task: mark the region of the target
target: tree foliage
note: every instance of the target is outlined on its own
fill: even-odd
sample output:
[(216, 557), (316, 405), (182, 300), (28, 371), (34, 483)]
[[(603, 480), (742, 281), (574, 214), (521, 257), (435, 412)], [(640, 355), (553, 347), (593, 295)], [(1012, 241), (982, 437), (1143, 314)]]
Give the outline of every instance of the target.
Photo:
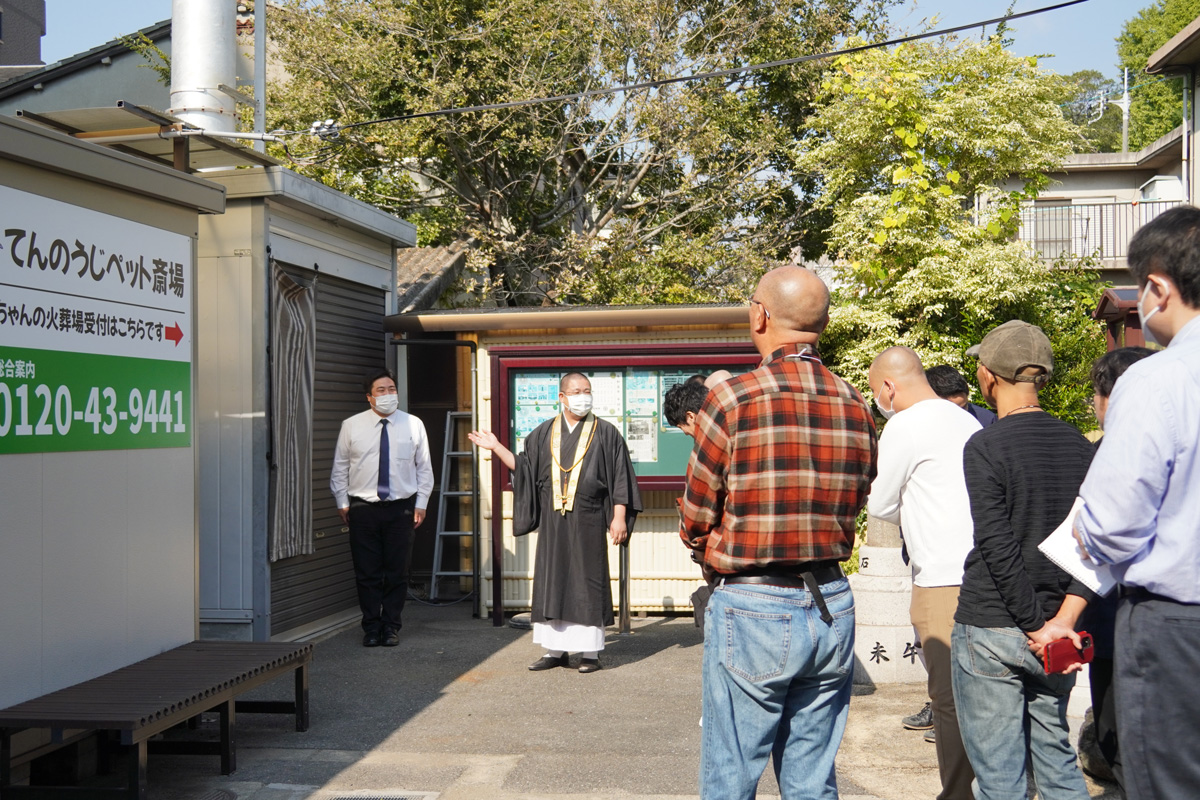
[[(1122, 110), (1111, 101), (1119, 98), (1124, 88), (1120, 81), (1104, 78), (1101, 72), (1094, 70), (1082, 70), (1065, 76), (1066, 81), (1072, 86), (1072, 96), (1063, 107), (1064, 115), (1068, 120), (1081, 127), (1083, 137), (1076, 147), (1076, 152), (1083, 153), (1119, 152), (1121, 148)], [(1101, 95), (1106, 99), (1101, 114)]]
[(1078, 127), (1064, 117), (1060, 105), (1070, 88), (1059, 76), (1038, 69), (1035, 60), (1014, 56), (996, 38), (989, 42), (955, 41), (909, 45), (837, 60), (823, 83), (826, 91), (811, 121), (813, 132), (797, 150), (798, 165), (815, 173), (822, 193), (816, 203), (832, 210), (831, 253), (839, 264), (831, 323), (822, 340), (822, 351), (830, 367), (865, 390), (867, 368), (885, 347), (901, 344), (914, 348), (928, 365), (951, 364), (973, 378), (973, 364), (964, 364), (964, 351), (996, 325), (1015, 317), (1042, 326), (1054, 345), (1058, 368), (1042, 399), (1050, 412), (1084, 427), (1089, 425), (1087, 369), (1104, 348), (1102, 329), (1089, 315), (1101, 293), (1091, 274), (1078, 264), (1046, 265), (1014, 238), (1020, 202), (1033, 198), (1079, 139)]
[(1041, 327), (1053, 343), (1056, 366), (1052, 381), (1041, 392), (1041, 403), (1050, 413), (1087, 431), (1095, 427), (1088, 403), (1091, 397), (1089, 371), (1093, 360), (1105, 352), (1104, 328), (1090, 317), (1103, 290), (1085, 261), (1065, 262), (1051, 266), (1035, 260), (1019, 242), (948, 248), (943, 254), (924, 259), (884, 292), (860, 297), (844, 290), (835, 293), (829, 328), (822, 337), (822, 353), (831, 369), (866, 391), (868, 369), (874, 357), (888, 347), (901, 344), (916, 350), (927, 367), (946, 363), (960, 370), (973, 386), (976, 362), (963, 354), (995, 326), (1010, 319), (1021, 319)]
[[(309, 168), (309, 175), (417, 222), (423, 244), (471, 237), (485, 256), (490, 298), (502, 304), (647, 301), (646, 286), (659, 290), (654, 296), (719, 299), (741, 291), (746, 279), (803, 239), (802, 186), (789, 172), (788, 147), (810, 110), (821, 67), (797, 65), (562, 102), (421, 118), (343, 130), (338, 157)], [(821, 51), (848, 34), (879, 31), (888, 0), (713, 0), (699, 4), (672, 0), (290, 0), (274, 16), (273, 35), (288, 77), (271, 87), (273, 126), (304, 130), (313, 119), (333, 118), (343, 125), (389, 117), (591, 91), (728, 69)]]
[(165, 86), (170, 86), (171, 72), (170, 57), (151, 39), (145, 33), (139, 32), (135, 34), (121, 37), (120, 41), (125, 47), (141, 56), (146, 63), (137, 65), (141, 68), (151, 69), (157, 76), (158, 82)]
[(1036, 196), (1080, 139), (1078, 127), (1064, 118), (1060, 104), (1069, 94), (1068, 84), (1056, 74), (1038, 69), (1036, 59), (1010, 54), (995, 36), (988, 42), (965, 41), (921, 42), (838, 58), (825, 79), (823, 99), (797, 152), (798, 168), (819, 175), (821, 193), (816, 205), (831, 209), (830, 249), (849, 269), (846, 277), (867, 291), (885, 289), (923, 259), (944, 254), (950, 242), (963, 244), (1002, 243), (1016, 231), (1019, 204)]
[(1182, 121), (1181, 83), (1178, 78), (1156, 81), (1145, 74), (1150, 56), (1200, 14), (1200, 0), (1157, 0), (1126, 22), (1116, 41), (1120, 67), (1130, 69), (1130, 85), (1140, 84), (1131, 94), (1129, 146), (1132, 151), (1143, 148), (1180, 125)]

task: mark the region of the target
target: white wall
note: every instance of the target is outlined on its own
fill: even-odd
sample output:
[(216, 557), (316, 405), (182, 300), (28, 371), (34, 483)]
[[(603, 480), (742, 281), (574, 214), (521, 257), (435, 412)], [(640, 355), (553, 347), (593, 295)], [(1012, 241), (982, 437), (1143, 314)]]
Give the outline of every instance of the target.
[[(0, 455), (0, 631), (0, 708), (97, 676), (193, 640), (196, 632), (195, 424), (188, 446)], [(197, 210), (155, 198), (199, 193), (212, 210), (224, 206), (219, 191), (205, 182), (18, 124), (0, 123), (0, 184), (83, 209), (71, 219), (88, 220), (93, 211), (133, 221), (183, 238), (194, 262)], [(22, 160), (8, 160), (8, 147)]]
[(0, 455), (0, 506), (7, 511), (0, 537), (0, 665), (0, 708), (104, 673), (192, 640), (195, 627), (194, 592), (195, 560), (193, 448)]

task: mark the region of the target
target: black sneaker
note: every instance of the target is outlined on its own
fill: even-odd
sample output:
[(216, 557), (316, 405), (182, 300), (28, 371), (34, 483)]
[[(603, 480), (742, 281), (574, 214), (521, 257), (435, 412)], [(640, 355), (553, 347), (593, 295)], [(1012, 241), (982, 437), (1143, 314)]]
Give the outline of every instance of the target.
[(936, 737), (934, 729), (932, 728), (925, 732), (924, 737), (924, 741), (931, 743), (936, 743)]
[(933, 726), (933, 718), (932, 714), (931, 703), (927, 702), (922, 709), (918, 712), (902, 719), (902, 724), (905, 729), (912, 730), (932, 730)]

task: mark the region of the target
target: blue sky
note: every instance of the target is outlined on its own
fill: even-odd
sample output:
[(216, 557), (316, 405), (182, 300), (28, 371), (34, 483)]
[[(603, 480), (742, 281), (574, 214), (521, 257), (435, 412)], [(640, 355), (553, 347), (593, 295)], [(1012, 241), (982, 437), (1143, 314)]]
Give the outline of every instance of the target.
[[(1021, 55), (1054, 55), (1043, 66), (1064, 74), (1083, 69), (1095, 69), (1108, 76), (1116, 76), (1116, 53), (1114, 40), (1124, 22), (1152, 0), (1088, 0), (1080, 5), (1020, 20), (1013, 24), (1015, 43), (1013, 49)], [(43, 60), (48, 63), (68, 57), (167, 18), (171, 15), (171, 0), (47, 0), (47, 34), (42, 41)], [(891, 18), (898, 27), (915, 31), (923, 28), (922, 19), (939, 15), (938, 28), (950, 27), (1004, 15), (1010, 0), (910, 0), (892, 10)], [(1056, 4), (1061, 0), (1016, 0), (1015, 11), (1019, 12)]]

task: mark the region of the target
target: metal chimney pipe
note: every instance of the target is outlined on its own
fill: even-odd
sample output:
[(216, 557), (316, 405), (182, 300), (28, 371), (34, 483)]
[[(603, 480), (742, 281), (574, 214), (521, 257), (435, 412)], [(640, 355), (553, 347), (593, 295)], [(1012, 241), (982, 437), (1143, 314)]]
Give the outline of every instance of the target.
[(171, 113), (198, 128), (217, 131), (236, 131), (235, 100), (218, 89), (219, 85), (236, 86), (236, 0), (172, 0), (171, 65)]

